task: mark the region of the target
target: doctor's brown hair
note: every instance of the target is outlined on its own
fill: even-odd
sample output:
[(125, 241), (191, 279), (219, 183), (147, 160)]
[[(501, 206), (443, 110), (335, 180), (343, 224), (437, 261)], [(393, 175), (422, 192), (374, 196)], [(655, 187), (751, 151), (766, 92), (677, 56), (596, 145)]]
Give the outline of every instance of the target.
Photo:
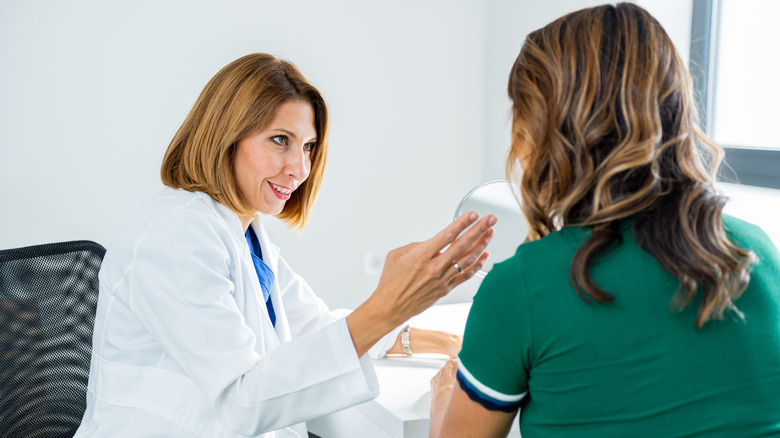
[(293, 64), (266, 54), (250, 54), (231, 62), (220, 71), (207, 83), (187, 117), (168, 146), (161, 168), (161, 178), (165, 185), (190, 191), (202, 191), (238, 214), (255, 216), (257, 212), (251, 209), (240, 192), (233, 170), (233, 158), (238, 141), (267, 127), (281, 104), (288, 101), (301, 101), (310, 103), (313, 108), (317, 142), (310, 155), (311, 167), (309, 176), (295, 191), (277, 216), (295, 229), (303, 227), (320, 187), (327, 155), (328, 113), (326, 103), (318, 90), (308, 82)]
[(598, 287), (589, 271), (598, 257), (620, 243), (620, 220), (633, 219), (633, 232), (640, 246), (654, 256), (665, 270), (679, 280), (680, 285), (669, 306), (682, 310), (701, 291), (696, 327), (701, 328), (709, 319), (722, 318), (727, 309), (741, 315), (733, 303), (748, 285), (754, 253), (733, 246), (722, 228), (722, 210), (726, 199), (715, 188), (715, 177), (724, 152), (701, 132), (689, 74), (662, 26), (645, 10), (629, 2), (580, 10), (565, 16), (528, 35), (510, 74), (508, 92), (513, 104), (512, 144), (507, 163), (507, 176), (511, 179), (522, 164), (521, 189), (524, 212), (530, 225), (529, 239), (538, 239), (565, 226), (587, 226), (593, 234), (577, 251), (570, 266), (570, 280), (583, 301), (611, 302), (615, 295)]

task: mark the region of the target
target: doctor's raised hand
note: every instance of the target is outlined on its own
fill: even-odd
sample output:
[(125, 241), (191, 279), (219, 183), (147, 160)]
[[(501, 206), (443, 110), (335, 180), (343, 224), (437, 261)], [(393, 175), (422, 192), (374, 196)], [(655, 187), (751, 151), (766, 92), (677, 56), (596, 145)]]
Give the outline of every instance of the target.
[[(379, 394), (371, 359), (409, 350), (400, 333), (405, 322), (475, 274), (484, 264), (495, 218), (466, 213), (430, 239), (390, 251), (376, 291), (354, 311), (331, 310), (290, 267), (265, 232), (261, 217), (273, 214), (293, 227), (303, 227), (321, 184), (327, 153), (328, 112), (324, 99), (292, 64), (264, 54), (251, 54), (228, 64), (209, 81), (168, 147), (160, 171), (165, 188), (142, 205), (112, 241), (102, 265), (85, 415), (75, 437), (236, 437), (308, 437), (305, 421), (369, 400)], [(441, 332), (412, 329), (412, 350), (455, 355), (460, 348), (460, 337)]]
[[(379, 286), (372, 296), (347, 318), (357, 352), (361, 355), (385, 334), (404, 321), (429, 307), (455, 287), (470, 278), (483, 266), (488, 254), (483, 252), (493, 235), (492, 227), (497, 219), (493, 215), (483, 218), (457, 239), (458, 235), (477, 220), (477, 213), (471, 212), (461, 216), (449, 226), (427, 241), (408, 245), (390, 252), (380, 279)], [(442, 249), (451, 243), (447, 250)]]

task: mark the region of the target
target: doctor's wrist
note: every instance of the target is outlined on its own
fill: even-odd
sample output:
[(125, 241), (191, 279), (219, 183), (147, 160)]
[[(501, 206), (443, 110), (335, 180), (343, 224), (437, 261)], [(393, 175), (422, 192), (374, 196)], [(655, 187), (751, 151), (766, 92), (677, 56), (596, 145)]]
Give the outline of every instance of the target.
[[(412, 352), (416, 354), (424, 353), (431, 354), (443, 354), (455, 359), (460, 350), (463, 337), (445, 332), (411, 327), (409, 331), (409, 346)], [(387, 351), (388, 354), (406, 354), (403, 345), (402, 339), (403, 335), (403, 330), (397, 337), (396, 341), (392, 348)]]
[(413, 351), (416, 353), (427, 353), (444, 354), (452, 358), (456, 357), (460, 350), (462, 342), (462, 337), (457, 335), (441, 331), (420, 329), (416, 329), (411, 336), (414, 338)]
[(366, 353), (375, 344), (383, 337), (395, 329), (399, 324), (387, 313), (386, 306), (382, 305), (381, 300), (377, 300), (372, 296), (365, 302), (347, 316), (346, 320), (354, 346), (359, 357)]

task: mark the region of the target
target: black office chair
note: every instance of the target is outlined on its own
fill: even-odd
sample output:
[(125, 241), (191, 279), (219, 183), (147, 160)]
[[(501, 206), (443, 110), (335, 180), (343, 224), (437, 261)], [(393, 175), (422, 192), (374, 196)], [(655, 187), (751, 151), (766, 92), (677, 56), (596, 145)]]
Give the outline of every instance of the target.
[(0, 438), (51, 438), (72, 437), (80, 422), (85, 409), (94, 320), (98, 295), (98, 273), (105, 251), (101, 245), (87, 240), (33, 246), (0, 251)]

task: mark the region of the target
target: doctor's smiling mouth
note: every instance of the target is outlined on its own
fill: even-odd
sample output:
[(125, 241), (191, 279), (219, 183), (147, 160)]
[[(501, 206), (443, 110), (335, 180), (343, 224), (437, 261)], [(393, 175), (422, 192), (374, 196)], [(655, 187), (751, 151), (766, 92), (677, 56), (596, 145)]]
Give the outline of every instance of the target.
[(290, 199), (292, 192), (296, 189), (292, 188), (292, 189), (287, 187), (275, 184), (269, 181), (269, 185), (271, 186), (274, 191), (274, 194), (280, 199), (286, 201)]

